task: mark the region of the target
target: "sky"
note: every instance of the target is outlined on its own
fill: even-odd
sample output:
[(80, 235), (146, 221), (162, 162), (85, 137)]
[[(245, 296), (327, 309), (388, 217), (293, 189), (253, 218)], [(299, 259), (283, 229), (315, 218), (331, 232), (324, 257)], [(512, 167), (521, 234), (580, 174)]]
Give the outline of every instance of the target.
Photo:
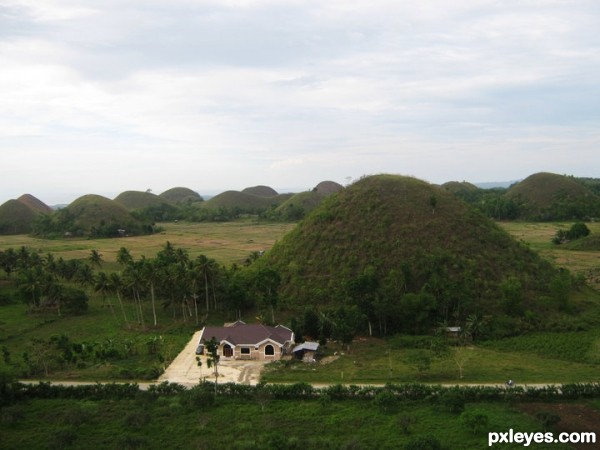
[(345, 184), (369, 174), (390, 173), (413, 176), (434, 183), (461, 181), (477, 182), (517, 180), (542, 171), (586, 177), (600, 177), (600, 3), (596, 0), (425, 0), (421, 1), (377, 0), (351, 1), (329, 0), (0, 0), (0, 203), (28, 192), (48, 204), (68, 203), (83, 194), (94, 193), (112, 198), (126, 190), (161, 192), (180, 185), (207, 194), (265, 184), (281, 192), (309, 190), (325, 179)]

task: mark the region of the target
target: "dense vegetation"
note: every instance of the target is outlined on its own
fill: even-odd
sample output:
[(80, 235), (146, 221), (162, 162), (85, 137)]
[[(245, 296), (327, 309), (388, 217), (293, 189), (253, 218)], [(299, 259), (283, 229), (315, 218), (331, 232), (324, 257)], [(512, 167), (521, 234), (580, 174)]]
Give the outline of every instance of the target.
[(560, 272), (523, 245), (517, 242), (492, 222), (468, 207), (445, 190), (412, 178), (385, 175), (365, 178), (328, 199), (273, 248), (258, 264), (278, 272), (281, 277), (281, 294), (288, 306), (300, 312), (309, 305), (317, 309), (320, 318), (327, 307), (332, 307), (330, 323), (346, 322), (351, 329), (369, 334), (420, 333), (433, 329), (439, 322), (451, 325), (465, 325), (467, 320), (478, 322), (492, 313), (497, 317), (490, 326), (490, 334), (498, 336), (512, 333), (522, 328), (524, 320), (535, 323), (539, 315), (566, 308), (572, 281), (568, 272)]
[(508, 188), (479, 189), (475, 186), (465, 182), (461, 183), (455, 182), (445, 183), (442, 187), (453, 193), (464, 201), (472, 205), (489, 217), (498, 220), (517, 220), (539, 221), (562, 220), (588, 220), (595, 217), (600, 217), (600, 180), (591, 178), (579, 178), (549, 173), (538, 173), (532, 175)]
[[(488, 430), (506, 431), (511, 428), (522, 432), (547, 431), (549, 426), (542, 416), (537, 420), (514, 410), (511, 403), (544, 399), (593, 398), (598, 395), (598, 385), (573, 385), (546, 389), (452, 388), (418, 385), (388, 385), (382, 388), (334, 385), (328, 388), (316, 389), (307, 384), (244, 386), (230, 384), (220, 385), (216, 397), (208, 383), (186, 391), (177, 385), (162, 384), (141, 392), (136, 385), (96, 385), (68, 388), (43, 385), (26, 386), (2, 383), (3, 398), (0, 445), (7, 448), (46, 448), (185, 448), (194, 447), (212, 449), (232, 448), (299, 449), (398, 448), (408, 450), (470, 448), (486, 448)], [(536, 444), (535, 448), (565, 449), (570, 447), (554, 444)], [(522, 444), (506, 444), (501, 448), (522, 448)]]

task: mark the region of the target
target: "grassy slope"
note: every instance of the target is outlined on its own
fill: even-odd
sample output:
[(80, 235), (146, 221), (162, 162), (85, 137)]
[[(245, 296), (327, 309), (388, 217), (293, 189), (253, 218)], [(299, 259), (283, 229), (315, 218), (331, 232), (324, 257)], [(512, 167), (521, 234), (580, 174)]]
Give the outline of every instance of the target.
[[(191, 406), (183, 404), (180, 397), (166, 397), (153, 401), (124, 400), (119, 402), (109, 401), (37, 400), (7, 408), (4, 422), (0, 424), (0, 447), (15, 449), (38, 448), (42, 441), (52, 448), (135, 448), (158, 449), (192, 448), (213, 449), (275, 448), (298, 449), (397, 449), (416, 436), (434, 436), (450, 449), (479, 449), (487, 447), (487, 432), (472, 434), (462, 425), (459, 416), (423, 402), (402, 402), (390, 413), (384, 413), (371, 401), (346, 400), (323, 403), (316, 400), (274, 400), (267, 402), (228, 399), (222, 398), (212, 407)], [(478, 409), (490, 419), (485, 430), (506, 431), (511, 428), (523, 432), (541, 431), (541, 427), (530, 418), (503, 404), (468, 404), (467, 409)], [(534, 448), (562, 450), (569, 447), (555, 444), (536, 444)], [(502, 449), (520, 449), (522, 444), (503, 444)], [(408, 423), (408, 433), (402, 430), (401, 423)]]
[(30, 232), (33, 221), (38, 214), (38, 213), (27, 205), (17, 200), (9, 200), (0, 206), (0, 233), (13, 235)]
[[(432, 255), (438, 259), (452, 258), (452, 265), (446, 263), (447, 276), (464, 283), (484, 279), (487, 286), (480, 286), (482, 298), (487, 301), (498, 297), (493, 289), (506, 277), (512, 275), (521, 279), (524, 286), (534, 289), (552, 275), (552, 269), (535, 254), (515, 241), (494, 223), (473, 211), (447, 191), (413, 178), (384, 175), (364, 179), (328, 198), (265, 256), (264, 264), (270, 264), (282, 273), (285, 294), (303, 304), (323, 300), (314, 296), (317, 291), (335, 293), (349, 280), (370, 266), (374, 266), (382, 278), (392, 269), (399, 270), (401, 264), (408, 264), (413, 272), (426, 271)], [(430, 203), (435, 197), (435, 207)]]
[(159, 206), (165, 203), (169, 203), (167, 200), (149, 192), (135, 191), (126, 191), (119, 194), (114, 200), (118, 203), (124, 206), (129, 210), (141, 209), (153, 206)]

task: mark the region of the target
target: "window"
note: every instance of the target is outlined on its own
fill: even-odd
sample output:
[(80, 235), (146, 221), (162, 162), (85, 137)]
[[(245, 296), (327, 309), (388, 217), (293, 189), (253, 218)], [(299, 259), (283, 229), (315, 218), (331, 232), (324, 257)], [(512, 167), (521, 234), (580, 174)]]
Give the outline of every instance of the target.
[(273, 345), (268, 344), (268, 345), (265, 346), (265, 355), (270, 356), (274, 356), (275, 353)]
[(250, 355), (251, 351), (252, 350), (248, 347), (241, 347), (240, 350), (241, 355)]

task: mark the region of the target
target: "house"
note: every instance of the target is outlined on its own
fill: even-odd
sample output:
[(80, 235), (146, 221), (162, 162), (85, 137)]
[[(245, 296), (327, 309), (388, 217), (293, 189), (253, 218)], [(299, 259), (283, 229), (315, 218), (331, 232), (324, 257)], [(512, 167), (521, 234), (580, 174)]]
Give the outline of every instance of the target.
[(462, 332), (462, 328), (458, 326), (449, 327), (451, 326), (445, 328), (445, 333), (446, 337), (458, 339), (460, 337)]
[(319, 342), (304, 342), (294, 347), (292, 351), (295, 358), (302, 360), (305, 362), (315, 362), (316, 358), (319, 348)]
[(289, 354), (294, 342), (294, 333), (285, 326), (279, 325), (274, 327), (261, 324), (248, 324), (238, 321), (223, 327), (207, 326), (202, 329), (198, 345), (204, 345), (214, 337), (219, 344), (218, 353), (224, 359), (272, 360), (278, 360), (284, 355)]

